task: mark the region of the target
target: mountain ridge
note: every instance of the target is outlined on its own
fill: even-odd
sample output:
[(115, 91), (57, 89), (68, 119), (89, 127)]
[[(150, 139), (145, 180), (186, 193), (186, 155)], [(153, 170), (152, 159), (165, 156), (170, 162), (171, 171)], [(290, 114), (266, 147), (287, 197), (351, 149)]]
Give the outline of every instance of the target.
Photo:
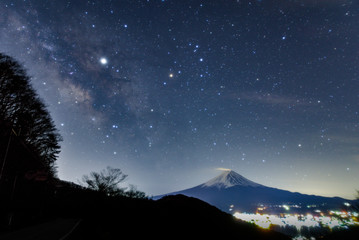
[(286, 204), (297, 206), (294, 210), (300, 212), (300, 211), (304, 212), (308, 211), (308, 206), (317, 206), (324, 210), (342, 207), (345, 202), (352, 203), (356, 200), (350, 200), (338, 197), (327, 197), (315, 195), (303, 194), (298, 192), (294, 192), (266, 186), (256, 183), (231, 170), (225, 170), (224, 172), (206, 182), (194, 187), (153, 197), (155, 200), (165, 196), (171, 195), (182, 194), (186, 196), (197, 198), (206, 202), (228, 213), (235, 211), (240, 211), (255, 212), (259, 206), (272, 206), (272, 211), (284, 211), (279, 206)]

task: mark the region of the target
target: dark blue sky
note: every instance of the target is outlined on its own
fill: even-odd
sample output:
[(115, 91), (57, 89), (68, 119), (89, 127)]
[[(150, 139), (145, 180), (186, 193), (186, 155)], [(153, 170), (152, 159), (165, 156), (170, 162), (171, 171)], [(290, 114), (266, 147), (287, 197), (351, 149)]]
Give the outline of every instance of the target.
[(0, 51), (10, 55), (23, 63), (31, 76), (34, 86), (47, 105), (64, 139), (58, 163), (59, 176), (63, 179), (75, 181), (91, 171), (98, 171), (109, 165), (120, 168), (129, 175), (128, 183), (133, 183), (148, 194), (154, 195), (181, 189), (199, 184), (218, 174), (216, 168), (230, 168), (250, 179), (262, 184), (290, 190), (331, 196), (336, 195), (353, 198), (359, 182), (359, 123), (358, 119), (359, 101), (359, 2), (346, 0), (314, 1), (307, 0), (217, 1), (167, 1), (163, 0), (121, 1), (5, 1), (0, 2)]

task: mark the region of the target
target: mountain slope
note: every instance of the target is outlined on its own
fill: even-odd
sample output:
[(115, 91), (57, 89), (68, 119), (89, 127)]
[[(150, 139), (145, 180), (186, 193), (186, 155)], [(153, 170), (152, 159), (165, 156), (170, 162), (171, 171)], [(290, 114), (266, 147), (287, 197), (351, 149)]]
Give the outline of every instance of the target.
[[(265, 186), (249, 180), (234, 171), (224, 171), (222, 174), (206, 182), (195, 187), (176, 192), (165, 194), (168, 195), (182, 194), (184, 195), (197, 198), (207, 202), (226, 212), (237, 211), (243, 211), (252, 212), (256, 210), (258, 206), (262, 205), (267, 206), (271, 206), (271, 210), (276, 211), (283, 211), (279, 206), (286, 204), (296, 206), (295, 212), (308, 211), (307, 206), (315, 206), (323, 210), (341, 207), (345, 201), (351, 203), (352, 201), (337, 197), (332, 198), (298, 193)], [(154, 197), (156, 200), (165, 195)]]

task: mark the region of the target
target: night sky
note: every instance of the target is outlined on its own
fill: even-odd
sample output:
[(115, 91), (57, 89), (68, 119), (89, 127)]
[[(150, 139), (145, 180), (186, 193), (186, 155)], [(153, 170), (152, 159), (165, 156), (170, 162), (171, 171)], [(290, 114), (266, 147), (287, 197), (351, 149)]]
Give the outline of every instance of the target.
[(58, 162), (58, 176), (62, 179), (76, 182), (91, 171), (99, 171), (108, 166), (122, 169), (129, 177), (125, 184), (131, 183), (150, 196), (195, 186), (219, 174), (218, 168), (230, 168), (249, 179), (268, 186), (318, 195), (354, 198), (359, 185), (359, 1), (341, 0), (191, 0), (121, 0), (75, 1), (46, 0), (18, 1), (0, 0), (0, 51), (13, 57), (23, 64), (32, 78), (32, 84), (47, 106), (64, 140)]

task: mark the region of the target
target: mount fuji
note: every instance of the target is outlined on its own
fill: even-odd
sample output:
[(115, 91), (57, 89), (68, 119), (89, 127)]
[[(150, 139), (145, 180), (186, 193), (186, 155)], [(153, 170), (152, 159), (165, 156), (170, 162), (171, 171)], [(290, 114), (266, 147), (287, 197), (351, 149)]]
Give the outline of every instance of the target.
[[(296, 212), (308, 212), (316, 210), (326, 210), (343, 208), (345, 204), (352, 204), (356, 201), (335, 197), (327, 197), (303, 194), (297, 192), (293, 192), (265, 186), (254, 182), (231, 170), (225, 170), (218, 176), (206, 182), (195, 187), (154, 197), (155, 200), (168, 195), (175, 195), (180, 194), (200, 199), (228, 213), (236, 211), (247, 212), (254, 212), (260, 207), (264, 207), (271, 212), (288, 212), (293, 210)], [(289, 211), (288, 206), (293, 207)], [(286, 205), (286, 209), (282, 208)]]

